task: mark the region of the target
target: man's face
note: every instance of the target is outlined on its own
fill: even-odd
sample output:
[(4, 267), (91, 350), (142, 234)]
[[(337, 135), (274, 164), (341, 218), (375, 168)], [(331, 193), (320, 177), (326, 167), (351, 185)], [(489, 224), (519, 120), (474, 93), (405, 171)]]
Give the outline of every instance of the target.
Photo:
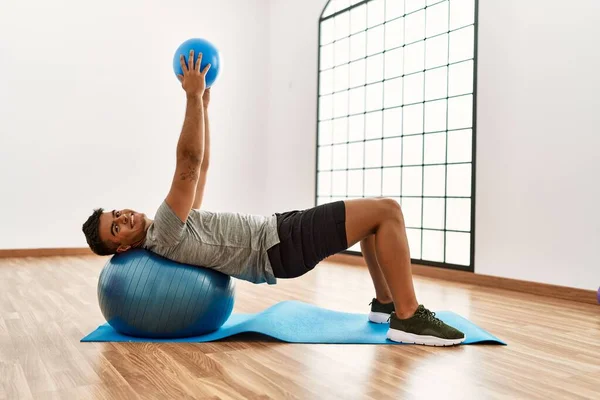
[(103, 241), (112, 243), (118, 247), (117, 252), (125, 251), (140, 244), (144, 240), (147, 226), (150, 221), (147, 219), (145, 214), (135, 212), (129, 209), (114, 210), (103, 213), (100, 218), (100, 237)]

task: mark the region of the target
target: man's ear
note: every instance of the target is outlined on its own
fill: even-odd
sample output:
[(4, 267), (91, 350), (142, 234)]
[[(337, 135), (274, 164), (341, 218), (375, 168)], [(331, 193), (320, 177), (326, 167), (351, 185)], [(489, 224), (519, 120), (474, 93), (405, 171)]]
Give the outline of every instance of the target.
[(120, 245), (117, 249), (117, 253), (121, 253), (126, 251), (130, 249), (132, 247), (129, 245)]

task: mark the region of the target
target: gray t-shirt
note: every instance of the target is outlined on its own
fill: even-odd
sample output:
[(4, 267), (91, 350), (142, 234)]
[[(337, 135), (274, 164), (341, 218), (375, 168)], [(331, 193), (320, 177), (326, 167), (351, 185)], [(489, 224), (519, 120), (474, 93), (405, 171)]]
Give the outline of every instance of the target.
[(263, 216), (192, 209), (185, 224), (180, 220), (167, 203), (163, 201), (148, 229), (146, 239), (142, 247), (169, 259), (182, 263), (214, 269), (228, 275), (255, 283), (275, 284), (276, 280), (267, 253), (269, 248), (279, 243), (279, 237), (277, 231), (277, 220), (275, 215)]

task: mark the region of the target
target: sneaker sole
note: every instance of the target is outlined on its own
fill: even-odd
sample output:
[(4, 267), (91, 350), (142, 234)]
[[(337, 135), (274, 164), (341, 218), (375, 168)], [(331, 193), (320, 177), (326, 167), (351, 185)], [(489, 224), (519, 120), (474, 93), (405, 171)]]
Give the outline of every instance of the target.
[(380, 324), (387, 323), (390, 317), (390, 314), (383, 313), (379, 312), (375, 312), (371, 311), (368, 317), (371, 322)]
[(389, 329), (387, 334), (387, 338), (393, 341), (402, 343), (413, 344), (417, 344), (429, 346), (452, 346), (457, 345), (463, 342), (466, 338), (466, 336), (462, 338), (458, 339), (444, 339), (432, 336), (420, 335), (413, 334), (393, 329)]

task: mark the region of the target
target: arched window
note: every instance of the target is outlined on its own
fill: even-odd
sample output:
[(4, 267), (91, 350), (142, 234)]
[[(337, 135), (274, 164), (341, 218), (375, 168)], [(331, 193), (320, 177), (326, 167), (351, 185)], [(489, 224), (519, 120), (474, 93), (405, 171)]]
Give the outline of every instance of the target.
[[(394, 198), (402, 205), (413, 262), (473, 271), (475, 124), (476, 27), (476, 0), (330, 0), (322, 13), (319, 26), (319, 81), (317, 159), (317, 204), (344, 199), (381, 196)], [(357, 244), (350, 251), (361, 251)]]

